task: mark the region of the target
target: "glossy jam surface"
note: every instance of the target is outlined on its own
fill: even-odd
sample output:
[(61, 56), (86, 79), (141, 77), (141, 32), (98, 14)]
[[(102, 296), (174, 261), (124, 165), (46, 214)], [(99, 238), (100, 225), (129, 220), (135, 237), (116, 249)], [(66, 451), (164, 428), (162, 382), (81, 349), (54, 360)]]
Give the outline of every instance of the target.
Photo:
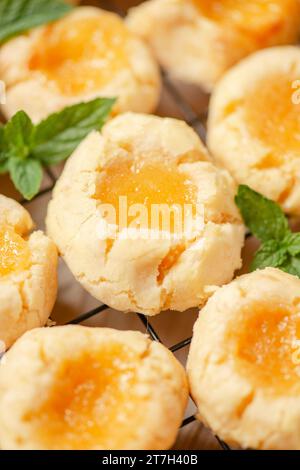
[[(126, 202), (128, 210), (136, 204), (140, 204), (146, 211), (145, 228), (150, 227), (156, 229), (161, 228), (160, 221), (158, 221), (158, 226), (153, 227), (153, 217), (151, 218), (152, 211), (156, 205), (166, 205), (170, 208), (174, 205), (179, 205), (184, 211), (184, 205), (190, 205), (193, 210), (196, 198), (196, 189), (187, 176), (175, 167), (168, 166), (164, 164), (156, 162), (150, 164), (140, 163), (142, 164), (134, 163), (129, 160), (122, 160), (108, 165), (101, 174), (97, 192), (97, 197), (101, 203), (112, 205), (116, 211), (118, 222), (120, 213), (120, 197), (126, 197)], [(171, 218), (170, 229), (174, 230), (174, 219)], [(128, 224), (132, 218), (128, 216)]]
[(276, 75), (260, 81), (253, 86), (248, 92), (244, 102), (244, 108), (246, 123), (248, 129), (252, 136), (260, 141), (270, 150), (261, 164), (266, 167), (278, 166), (280, 163), (284, 163), (284, 158), (293, 156), (298, 158), (300, 151), (300, 105), (293, 102), (293, 96), (295, 91), (292, 87), (294, 80), (282, 75)]
[(34, 49), (29, 62), (29, 68), (34, 71), (39, 71), (45, 74), (48, 79), (55, 81), (62, 93), (69, 96), (75, 95), (84, 92), (91, 92), (109, 83), (120, 71), (129, 67), (126, 49), (126, 45), (129, 34), (121, 20), (108, 12), (99, 17), (75, 18), (69, 18), (63, 19), (46, 27)]
[(0, 276), (5, 276), (17, 272), (21, 271), (25, 269), (29, 266), (30, 262), (30, 251), (27, 242), (10, 227), (0, 227)]
[(158, 285), (162, 283), (166, 275), (176, 263), (181, 255), (185, 250), (185, 245), (181, 244), (183, 245), (178, 245), (174, 247), (172, 247), (167, 256), (163, 259), (158, 268), (158, 274), (157, 279)]
[(254, 35), (258, 40), (277, 32), (281, 28), (282, 18), (294, 11), (297, 5), (295, 0), (258, 0), (254, 1), (240, 0), (190, 0), (200, 11), (202, 15), (215, 21), (233, 27), (237, 28), (243, 32), (250, 35)]
[(279, 305), (273, 307), (262, 302), (258, 305), (250, 306), (241, 311), (240, 316), (230, 328), (229, 336), (234, 346), (234, 356), (239, 372), (252, 382), (255, 387), (261, 387), (273, 394), (288, 393), (296, 390), (300, 391), (300, 360), (299, 349), (300, 343), (296, 343), (300, 338), (300, 313)]
[(44, 446), (49, 449), (90, 449), (94, 448), (113, 449), (123, 448), (125, 442), (130, 439), (137, 426), (140, 415), (138, 404), (140, 399), (135, 395), (134, 388), (138, 366), (140, 362), (137, 354), (127, 347), (118, 343), (108, 343), (102, 345), (98, 351), (84, 353), (80, 356), (62, 362), (55, 375), (44, 402), (41, 407), (26, 416), (26, 420), (32, 422)]

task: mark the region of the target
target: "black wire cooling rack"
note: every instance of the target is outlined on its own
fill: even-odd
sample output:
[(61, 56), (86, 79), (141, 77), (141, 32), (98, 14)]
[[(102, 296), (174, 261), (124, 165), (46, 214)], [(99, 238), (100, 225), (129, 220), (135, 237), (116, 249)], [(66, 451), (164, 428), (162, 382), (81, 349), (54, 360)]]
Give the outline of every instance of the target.
[[(206, 110), (199, 113), (195, 111), (192, 105), (174, 84), (162, 70), (163, 86), (178, 107), (183, 118), (199, 135), (204, 142), (206, 135), (206, 123), (207, 115)], [(124, 16), (125, 12), (123, 6), (125, 2), (119, 1), (85, 1), (81, 4), (93, 4), (112, 11)], [(107, 305), (101, 305), (94, 309), (84, 312), (67, 323), (69, 324), (79, 324), (109, 309)], [(135, 313), (145, 327), (152, 340), (163, 343), (159, 334), (150, 322), (148, 317), (141, 314)], [(34, 200), (36, 200), (47, 194), (51, 193), (56, 183), (57, 178), (51, 169), (46, 169), (46, 173), (50, 181), (49, 185), (38, 193)], [(168, 348), (173, 353), (177, 352), (190, 345), (192, 337), (188, 337)], [(182, 428), (197, 420), (194, 414), (184, 419), (181, 425)], [(231, 448), (217, 436), (214, 436), (222, 450), (231, 450)], [(28, 201), (22, 199), (21, 203), (24, 205), (28, 204)], [(136, 4), (140, 2), (132, 2)]]

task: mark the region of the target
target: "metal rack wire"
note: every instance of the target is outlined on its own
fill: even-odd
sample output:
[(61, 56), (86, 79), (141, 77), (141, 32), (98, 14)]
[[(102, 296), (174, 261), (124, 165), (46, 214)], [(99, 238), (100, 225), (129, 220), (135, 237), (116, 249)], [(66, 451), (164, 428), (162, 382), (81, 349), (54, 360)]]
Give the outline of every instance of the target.
[[(207, 116), (206, 112), (198, 114), (164, 72), (162, 72), (163, 85), (178, 106), (182, 115), (187, 123), (198, 133), (202, 140), (205, 140), (206, 128), (206, 120)], [(109, 309), (107, 305), (100, 305), (96, 308), (82, 313), (71, 320), (67, 324), (79, 324)], [(146, 316), (136, 313), (139, 320), (143, 324), (152, 340), (163, 343), (159, 334)], [(100, 1), (88, 2), (81, 2), (87, 4), (92, 3), (120, 14), (124, 16), (125, 12), (115, 1)], [(57, 178), (51, 169), (47, 169), (46, 173), (50, 181), (49, 185), (38, 193), (35, 200), (40, 198), (45, 195), (51, 193), (56, 183)], [(188, 337), (170, 347), (169, 350), (173, 353), (177, 352), (190, 345), (192, 337)], [(192, 423), (196, 420), (196, 416), (192, 415), (183, 420), (181, 427), (184, 427)], [(231, 450), (232, 449), (217, 436), (214, 437), (222, 450)], [(24, 200), (20, 202), (24, 205), (28, 204), (28, 201)]]

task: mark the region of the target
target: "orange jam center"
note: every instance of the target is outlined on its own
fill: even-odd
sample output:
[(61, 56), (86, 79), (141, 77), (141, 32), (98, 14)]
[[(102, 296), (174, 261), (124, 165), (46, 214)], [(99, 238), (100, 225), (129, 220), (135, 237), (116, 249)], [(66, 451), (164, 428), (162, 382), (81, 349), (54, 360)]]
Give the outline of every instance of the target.
[(296, 389), (300, 392), (300, 341), (300, 313), (294, 312), (284, 306), (271, 307), (262, 303), (242, 310), (240, 317), (230, 329), (230, 336), (235, 349), (234, 357), (237, 362), (238, 370), (256, 386), (265, 388), (272, 393), (287, 393)]
[(138, 427), (138, 422), (141, 418), (139, 410), (139, 398), (135, 393), (136, 375), (140, 361), (136, 353), (127, 347), (118, 343), (102, 345), (98, 351), (88, 352), (78, 357), (68, 359), (63, 362), (56, 372), (53, 383), (48, 391), (42, 406), (27, 415), (25, 419), (33, 424), (39, 438), (47, 449), (75, 450), (82, 449), (86, 450), (95, 448), (100, 449), (115, 449), (122, 448), (128, 439), (129, 442)]
[[(170, 231), (176, 230), (176, 211), (171, 211), (172, 207), (177, 207), (181, 209), (181, 214), (183, 214), (188, 206), (190, 215), (194, 214), (196, 199), (196, 188), (185, 174), (180, 172), (179, 168), (156, 162), (150, 164), (142, 163), (135, 163), (129, 160), (120, 160), (110, 164), (101, 173), (96, 195), (101, 203), (111, 205), (115, 209), (117, 222), (121, 220), (121, 210), (124, 206), (120, 198), (126, 198), (127, 217), (128, 227), (137, 216), (134, 209), (134, 205), (139, 204), (146, 217), (139, 217), (142, 228), (151, 228), (157, 230), (165, 229), (165, 222), (169, 222), (168, 227)], [(170, 213), (170, 218), (164, 221), (164, 213), (167, 217)], [(138, 215), (142, 214), (137, 207)], [(157, 213), (161, 217), (156, 217)], [(163, 212), (166, 207), (167, 211)]]
[(258, 83), (249, 91), (245, 99), (244, 107), (246, 122), (248, 128), (253, 137), (257, 139), (270, 149), (265, 159), (265, 166), (276, 166), (284, 161), (284, 157), (298, 157), (300, 152), (300, 105), (293, 102), (293, 95), (295, 91), (292, 86), (294, 80), (282, 75), (274, 75), (266, 79), (262, 80)]
[(171, 248), (168, 254), (163, 259), (158, 267), (158, 271), (157, 280), (158, 284), (162, 284), (162, 281), (163, 283), (165, 277), (171, 269), (176, 263), (182, 254), (185, 250), (185, 245), (181, 244), (183, 245), (178, 245)]
[(8, 275), (12, 273), (21, 271), (25, 269), (29, 266), (30, 260), (30, 251), (27, 242), (10, 227), (0, 227), (0, 276), (4, 276)]
[(282, 18), (294, 11), (297, 5), (296, 0), (258, 0), (254, 1), (242, 0), (189, 0), (200, 10), (201, 14), (214, 21), (220, 23), (237, 28), (247, 34), (253, 35), (259, 40), (278, 30), (281, 26)]
[(72, 96), (84, 92), (90, 92), (109, 83), (121, 71), (129, 67), (126, 49), (126, 44), (129, 34), (121, 20), (109, 13), (105, 13), (99, 17), (75, 18), (66, 18), (50, 25), (45, 27), (39, 40), (36, 44), (29, 62), (29, 68), (34, 71), (39, 71), (45, 74), (50, 80), (54, 80), (63, 94)]

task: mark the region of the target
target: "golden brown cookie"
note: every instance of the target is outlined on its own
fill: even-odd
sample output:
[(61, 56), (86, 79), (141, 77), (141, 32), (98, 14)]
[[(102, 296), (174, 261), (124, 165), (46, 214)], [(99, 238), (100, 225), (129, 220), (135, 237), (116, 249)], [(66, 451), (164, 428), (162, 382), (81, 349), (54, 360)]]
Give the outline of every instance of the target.
[(36, 123), (48, 115), (69, 105), (103, 96), (118, 98), (114, 110), (115, 114), (129, 110), (140, 112), (150, 112), (155, 109), (160, 95), (160, 76), (158, 68), (148, 48), (141, 39), (129, 31), (122, 21), (117, 15), (95, 7), (78, 7), (57, 22), (34, 29), (30, 33), (11, 40), (0, 49), (0, 77), (6, 84), (6, 103), (2, 107), (3, 112), (8, 119), (17, 111), (23, 108)]
[(296, 43), (300, 33), (300, 2), (296, 0), (184, 0), (149, 0), (130, 10), (127, 19), (127, 23), (131, 30), (145, 39), (151, 46), (156, 57), (163, 67), (173, 75), (185, 81), (200, 85), (210, 91), (226, 70), (241, 59), (256, 50), (275, 45)]
[(227, 169), (238, 183), (244, 183), (280, 204), (287, 214), (300, 215), (300, 162), (299, 158), (300, 146), (300, 102), (297, 98), (300, 86), (300, 48), (292, 46), (283, 46), (262, 51), (250, 56), (227, 73), (215, 89), (210, 104), (208, 126), (208, 146), (217, 164)]
[(215, 167), (196, 133), (183, 121), (146, 115), (127, 113), (112, 120), (103, 128), (102, 134), (95, 132), (90, 134), (69, 160), (56, 186), (49, 206), (47, 218), (47, 230), (77, 280), (96, 298), (120, 311), (136, 311), (152, 316), (168, 309), (183, 311), (203, 304), (211, 294), (215, 287), (230, 281), (241, 264), (241, 250), (244, 240), (244, 227), (234, 200), (236, 186), (228, 173)]
[(300, 449), (299, 425), (300, 409), (300, 279), (277, 269), (267, 268), (241, 277), (216, 292), (201, 311), (195, 326), (187, 367), (191, 391), (199, 411), (199, 419), (205, 422), (222, 439), (228, 443), (242, 447), (269, 450)]
[(169, 449), (173, 444), (182, 420), (188, 397), (188, 388), (184, 369), (170, 352), (162, 345), (152, 341), (140, 332), (120, 331), (104, 328), (89, 328), (81, 326), (60, 327), (37, 329), (24, 335), (5, 356), (0, 365), (0, 445), (2, 449), (79, 450)]
[(48, 319), (56, 299), (57, 289), (57, 251), (53, 242), (40, 231), (30, 233), (33, 227), (31, 218), (27, 211), (15, 201), (0, 195), (0, 332), (1, 350), (9, 348), (17, 338), (30, 329), (45, 325)]

